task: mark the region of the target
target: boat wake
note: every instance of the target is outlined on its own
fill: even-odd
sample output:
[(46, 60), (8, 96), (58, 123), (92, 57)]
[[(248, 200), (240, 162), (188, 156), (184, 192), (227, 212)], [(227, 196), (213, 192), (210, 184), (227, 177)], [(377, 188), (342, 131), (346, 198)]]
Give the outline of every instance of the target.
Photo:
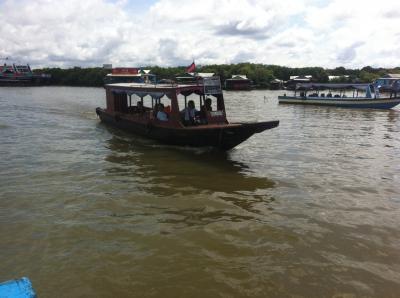
[(200, 147), (179, 146), (172, 145), (158, 144), (149, 144), (149, 146), (153, 148), (166, 149), (171, 149), (180, 151), (191, 152), (199, 155), (214, 152), (216, 151), (216, 149), (210, 146)]

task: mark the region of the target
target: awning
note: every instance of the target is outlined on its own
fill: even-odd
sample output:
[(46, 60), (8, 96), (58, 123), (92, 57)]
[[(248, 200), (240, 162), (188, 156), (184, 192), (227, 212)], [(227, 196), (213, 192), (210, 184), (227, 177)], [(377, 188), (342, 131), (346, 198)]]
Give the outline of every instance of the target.
[(140, 97), (149, 96), (159, 99), (165, 95), (170, 98), (176, 95), (181, 94), (187, 96), (193, 93), (200, 95), (204, 94), (204, 85), (195, 85), (161, 84), (156, 84), (134, 83), (114, 83), (112, 84), (106, 84), (105, 88), (114, 93), (119, 94), (136, 95)]
[(111, 91), (117, 94), (126, 94), (130, 96), (132, 95), (136, 95), (141, 98), (146, 96), (148, 95), (152, 97), (157, 99), (161, 98), (166, 94), (162, 92), (153, 92), (141, 91), (133, 90), (115, 89), (111, 89)]
[(327, 90), (325, 89), (338, 90), (353, 89), (362, 90), (366, 90), (371, 87), (369, 86), (372, 84), (343, 84), (337, 83), (339, 84), (321, 83), (300, 83), (296, 84), (296, 89), (299, 90)]

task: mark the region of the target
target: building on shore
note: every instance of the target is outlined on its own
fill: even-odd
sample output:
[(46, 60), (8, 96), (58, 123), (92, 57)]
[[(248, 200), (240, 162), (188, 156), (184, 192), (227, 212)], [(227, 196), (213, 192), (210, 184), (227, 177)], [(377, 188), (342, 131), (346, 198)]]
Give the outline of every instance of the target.
[[(42, 85), (49, 84), (51, 79), (51, 74), (39, 73), (33, 72), (28, 64), (25, 65), (13, 63), (5, 63), (2, 65), (0, 65), (0, 86), (29, 86)], [(8, 58), (5, 59), (8, 60)]]
[(382, 77), (375, 80), (374, 85), (375, 86), (379, 88), (380, 92), (390, 92), (394, 89), (397, 89), (397, 85), (398, 87), (400, 84), (400, 74), (387, 74)]
[(215, 76), (215, 73), (204, 73), (190, 72), (186, 72), (186, 73), (176, 76), (176, 81), (181, 84), (191, 84), (196, 83), (204, 78), (212, 77)]
[(112, 69), (111, 73), (107, 74), (104, 80), (104, 84), (117, 83), (156, 83), (156, 75), (150, 73), (150, 70), (146, 70), (137, 68), (127, 67), (117, 67)]
[(274, 79), (270, 81), (270, 86), (272, 90), (280, 90), (284, 88), (284, 81), (282, 80), (276, 79)]
[(338, 82), (336, 81), (340, 81), (347, 82), (348, 81), (350, 76), (348, 75), (330, 75), (329, 74), (328, 79), (330, 82), (334, 81)]
[(225, 89), (228, 90), (249, 90), (251, 89), (252, 81), (249, 79), (248, 79), (246, 75), (232, 75), (232, 78), (228, 79), (225, 80)]
[(296, 84), (299, 83), (307, 83), (311, 82), (312, 78), (312, 75), (301, 75), (299, 76), (290, 76), (289, 80), (287, 81), (286, 81), (285, 85), (286, 89), (293, 90), (296, 88)]

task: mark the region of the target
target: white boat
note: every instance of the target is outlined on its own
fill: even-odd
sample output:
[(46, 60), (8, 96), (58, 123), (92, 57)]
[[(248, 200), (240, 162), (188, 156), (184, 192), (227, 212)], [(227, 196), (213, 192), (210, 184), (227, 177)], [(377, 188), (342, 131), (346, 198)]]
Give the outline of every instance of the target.
[(333, 84), (311, 83), (305, 84), (297, 84), (293, 95), (289, 96), (285, 94), (282, 96), (278, 96), (279, 104), (293, 104), (316, 105), (354, 108), (391, 109), (400, 103), (400, 90), (395, 89), (391, 89), (390, 92), (380, 93), (378, 87), (373, 88), (372, 84)]

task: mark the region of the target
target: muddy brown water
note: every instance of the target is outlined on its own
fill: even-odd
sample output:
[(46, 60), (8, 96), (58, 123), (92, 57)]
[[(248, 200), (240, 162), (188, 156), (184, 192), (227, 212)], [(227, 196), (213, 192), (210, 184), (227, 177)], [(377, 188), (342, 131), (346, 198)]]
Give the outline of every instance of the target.
[(0, 94), (0, 281), (25, 276), (30, 278), (39, 297), (399, 297), (400, 287), (400, 108), (385, 111), (277, 105), (278, 91), (225, 92), (228, 118), (233, 121), (267, 120), (280, 119), (280, 127), (256, 135), (226, 154), (205, 148), (197, 149), (170, 147), (137, 137), (99, 123), (94, 108), (105, 104), (104, 88), (45, 87), (13, 88), (1, 87)]

